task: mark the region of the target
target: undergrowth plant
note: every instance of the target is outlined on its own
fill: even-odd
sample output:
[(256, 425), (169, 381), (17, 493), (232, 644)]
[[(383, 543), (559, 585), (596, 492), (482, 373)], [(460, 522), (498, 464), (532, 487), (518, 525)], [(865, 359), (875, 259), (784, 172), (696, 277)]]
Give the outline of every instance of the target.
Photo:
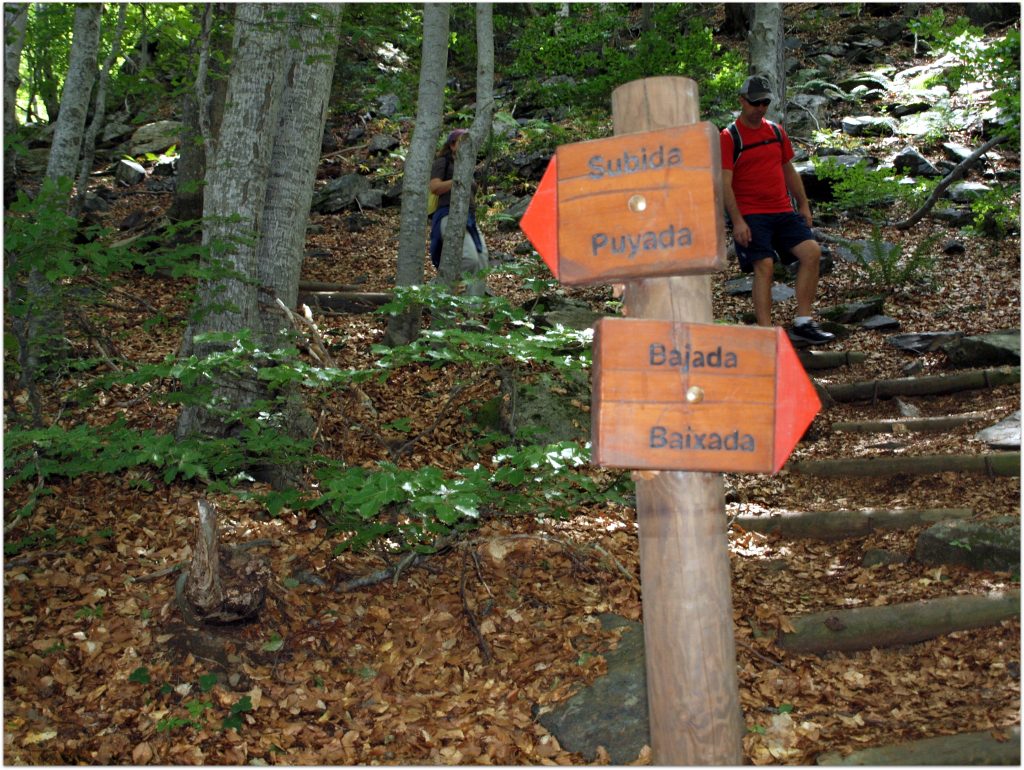
[(818, 177), (832, 183), (833, 200), (820, 204), (825, 209), (844, 211), (856, 211), (867, 215), (870, 219), (879, 220), (883, 218), (878, 209), (888, 210), (894, 203), (900, 202), (914, 209), (924, 201), (937, 184), (936, 180), (916, 179), (913, 184), (902, 183), (892, 169), (871, 169), (863, 159), (852, 166), (837, 162), (832, 156), (818, 157), (813, 160)]
[[(297, 349), (261, 350), (248, 331), (210, 335), (217, 349), (205, 356), (167, 357), (153, 364), (121, 359), (113, 370), (98, 371), (99, 358), (75, 358), (69, 365), (81, 373), (62, 395), (65, 403), (83, 409), (123, 387), (149, 390), (152, 399), (168, 406), (204, 405), (233, 427), (228, 436), (212, 439), (197, 435), (184, 438), (132, 424), (121, 415), (106, 422), (57, 420), (48, 425), (8, 420), (5, 425), (5, 490), (23, 489), (20, 505), (6, 523), (29, 517), (57, 480), (90, 474), (115, 475), (142, 489), (152, 488), (157, 479), (167, 484), (200, 481), (210, 490), (249, 496), (254, 467), (287, 464), (304, 467), (315, 485), (257, 495), (274, 516), (286, 509), (313, 509), (327, 521), (340, 550), (375, 546), (397, 551), (435, 548), (442, 537), (477, 526), (483, 515), (559, 516), (591, 501), (613, 499), (625, 492), (623, 475), (599, 486), (585, 470), (590, 448), (571, 441), (549, 445), (519, 444), (502, 433), (479, 431), (466, 453), (472, 463), (450, 474), (432, 466), (405, 468), (400, 457), (368, 467), (350, 466), (325, 454), (312, 439), (291, 439), (275, 421), (297, 386), (308, 402), (337, 403), (348, 390), (372, 379), (385, 380), (402, 366), (465, 366), (469, 382), (506, 368), (525, 366), (553, 371), (585, 371), (590, 362), (590, 332), (535, 328), (524, 310), (499, 297), (458, 297), (435, 285), (397, 289), (395, 299), (379, 312), (398, 313), (413, 305), (424, 309), (435, 322), (408, 346), (375, 349), (375, 364), (363, 369), (315, 366), (301, 360)], [(87, 270), (110, 277), (119, 269), (153, 269), (154, 258), (126, 252), (111, 256), (97, 245), (90, 260), (72, 249), (61, 274), (72, 280)], [(215, 382), (254, 371), (267, 387), (266, 396), (240, 409), (227, 409), (217, 402)], [(538, 290), (550, 290), (552, 282), (527, 269), (522, 282)], [(186, 262), (175, 271), (208, 269), (184, 252), (163, 257)], [(101, 271), (97, 266), (116, 256), (116, 267)], [(33, 546), (31, 535), (18, 541), (19, 549)], [(27, 217), (19, 225), (32, 229)]]
[(870, 285), (876, 290), (892, 293), (911, 287), (917, 287), (929, 290), (934, 288), (935, 259), (930, 254), (937, 240), (936, 236), (925, 237), (907, 254), (901, 246), (889, 244), (883, 239), (880, 226), (873, 227), (872, 237), (864, 243), (843, 241), (856, 257), (856, 264), (865, 274)]

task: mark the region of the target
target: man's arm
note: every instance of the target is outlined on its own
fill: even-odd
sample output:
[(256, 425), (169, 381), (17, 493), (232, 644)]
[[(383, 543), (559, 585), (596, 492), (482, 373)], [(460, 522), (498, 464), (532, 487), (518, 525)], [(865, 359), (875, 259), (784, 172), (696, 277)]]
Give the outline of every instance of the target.
[(729, 169), (722, 169), (722, 176), (723, 201), (731, 221), (734, 241), (741, 246), (747, 246), (750, 241), (751, 234), (749, 227), (742, 216), (738, 207), (732, 186), (733, 171)]
[(809, 203), (801, 177), (792, 164), (792, 162), (786, 162), (783, 166), (783, 170), (788, 190), (796, 201), (798, 211), (804, 218), (808, 227), (812, 227), (812, 218)]

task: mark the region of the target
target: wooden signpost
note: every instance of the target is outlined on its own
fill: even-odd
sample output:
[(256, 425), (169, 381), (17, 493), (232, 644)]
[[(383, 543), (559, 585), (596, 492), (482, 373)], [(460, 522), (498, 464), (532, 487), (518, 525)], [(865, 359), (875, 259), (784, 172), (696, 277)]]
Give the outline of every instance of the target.
[(597, 465), (635, 468), (646, 663), (653, 765), (742, 765), (743, 718), (739, 704), (722, 472), (778, 472), (821, 404), (782, 329), (712, 325), (710, 274), (724, 267), (724, 229), (717, 130), (697, 121), (697, 83), (682, 77), (658, 77), (627, 83), (612, 92), (614, 138), (559, 147), (520, 225), (556, 277), (566, 285), (625, 281), (624, 309), (631, 318), (602, 319), (595, 328), (592, 457)]

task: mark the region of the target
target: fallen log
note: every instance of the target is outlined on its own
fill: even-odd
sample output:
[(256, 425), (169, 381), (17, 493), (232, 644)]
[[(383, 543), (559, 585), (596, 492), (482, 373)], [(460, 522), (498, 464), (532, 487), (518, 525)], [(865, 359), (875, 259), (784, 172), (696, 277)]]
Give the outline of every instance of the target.
[(818, 765), (873, 766), (887, 766), (896, 765), (1019, 766), (1021, 754), (1019, 724), (973, 732), (928, 738), (891, 745), (858, 750), (846, 756), (836, 752), (819, 755), (816, 761)]
[(926, 475), (950, 471), (965, 473), (983, 473), (993, 476), (1020, 476), (1020, 451), (977, 455), (941, 455), (885, 457), (858, 459), (807, 460), (793, 463), (789, 468), (794, 472), (805, 475), (829, 477), (881, 477), (902, 474)]
[(837, 422), (832, 424), (832, 429), (839, 432), (862, 433), (892, 433), (897, 434), (911, 432), (941, 432), (984, 419), (985, 415), (981, 413), (904, 419), (865, 421), (853, 421)]
[(951, 375), (941, 375), (827, 385), (826, 390), (833, 399), (840, 402), (859, 401), (870, 401), (902, 395), (923, 396), (950, 393), (973, 389), (990, 388), (1020, 381), (1020, 367), (1005, 367), (1001, 368), (963, 372)]
[(301, 293), (316, 292), (355, 292), (364, 291), (366, 287), (356, 284), (345, 284), (334, 282), (307, 280), (300, 280), (298, 290)]
[(776, 643), (787, 651), (800, 653), (845, 652), (912, 644), (957, 631), (996, 625), (1005, 620), (1020, 616), (1020, 593), (1018, 589), (984, 595), (961, 595), (882, 606), (836, 609), (788, 618), (793, 631), (780, 633)]
[(298, 296), (298, 303), (307, 305), (312, 309), (326, 309), (349, 313), (368, 313), (389, 302), (393, 299), (393, 294), (385, 292), (331, 291), (301, 292)]
[(767, 516), (739, 516), (733, 522), (745, 530), (768, 534), (775, 534), (788, 539), (804, 539), (835, 540), (865, 536), (877, 530), (897, 530), (954, 519), (969, 519), (973, 514), (972, 509), (879, 510), (875, 509), (819, 512), (789, 512)]
[(863, 352), (851, 351), (816, 351), (798, 350), (797, 355), (805, 370), (820, 370), (831, 369), (861, 363), (866, 360), (867, 354)]

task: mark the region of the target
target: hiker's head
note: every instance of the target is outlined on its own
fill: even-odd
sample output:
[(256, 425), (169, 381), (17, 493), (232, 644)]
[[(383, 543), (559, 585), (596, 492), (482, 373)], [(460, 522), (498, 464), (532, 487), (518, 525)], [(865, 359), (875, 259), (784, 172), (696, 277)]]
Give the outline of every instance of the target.
[(769, 81), (764, 76), (752, 76), (745, 80), (739, 92), (741, 111), (741, 119), (753, 128), (759, 126), (767, 111), (773, 97)]
[(453, 153), (456, 151), (464, 136), (469, 133), (467, 129), (455, 129), (447, 136), (446, 147), (449, 152)]

